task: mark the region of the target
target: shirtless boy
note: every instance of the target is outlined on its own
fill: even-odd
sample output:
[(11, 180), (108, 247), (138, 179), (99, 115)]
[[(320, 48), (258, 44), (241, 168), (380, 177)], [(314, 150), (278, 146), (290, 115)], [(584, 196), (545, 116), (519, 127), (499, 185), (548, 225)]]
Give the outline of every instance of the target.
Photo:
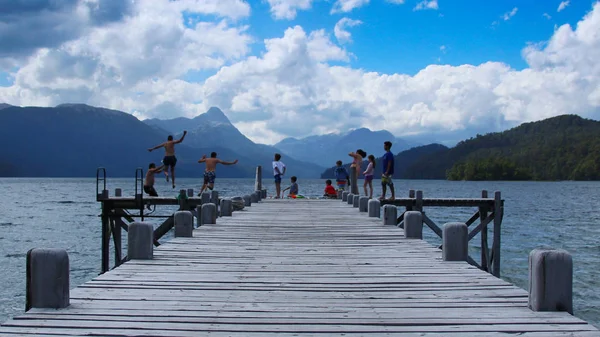
[(184, 131), (182, 137), (178, 140), (174, 141), (172, 135), (169, 135), (167, 141), (163, 143), (147, 150), (151, 152), (156, 149), (163, 147), (165, 148), (165, 155), (163, 159), (163, 163), (165, 167), (164, 173), (168, 182), (169, 180), (169, 166), (171, 169), (171, 173), (172, 187), (175, 188), (175, 167), (177, 160), (175, 156), (175, 144), (178, 144), (182, 142), (184, 138), (188, 131)]
[(205, 154), (197, 163), (200, 163), (204, 162), (206, 166), (204, 174), (204, 182), (202, 187), (198, 195), (201, 196), (206, 188), (213, 190), (216, 176), (216, 172), (215, 174), (217, 164), (230, 165), (235, 165), (238, 161), (237, 159), (231, 162), (224, 161), (218, 158), (216, 152), (212, 152), (210, 158), (207, 158)]
[(159, 167), (157, 169), (154, 163), (149, 163), (149, 168), (146, 174), (143, 188), (146, 193), (150, 196), (158, 196), (158, 195), (154, 187), (154, 181), (155, 183), (154, 174), (160, 173), (164, 168), (164, 164)]

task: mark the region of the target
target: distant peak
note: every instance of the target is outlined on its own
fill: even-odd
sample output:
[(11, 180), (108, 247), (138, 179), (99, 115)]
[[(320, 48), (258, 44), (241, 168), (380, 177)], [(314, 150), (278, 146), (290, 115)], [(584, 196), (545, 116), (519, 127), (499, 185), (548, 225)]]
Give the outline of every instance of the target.
[(64, 103), (56, 106), (56, 108), (63, 107), (83, 107), (90, 108), (92, 107), (86, 104), (80, 103)]
[(216, 122), (230, 124), (232, 124), (222, 110), (217, 107), (210, 107), (208, 111), (207, 112), (196, 117), (195, 119), (200, 119), (205, 121)]
[(0, 103), (0, 110), (11, 107), (13, 107), (12, 105), (4, 103)]

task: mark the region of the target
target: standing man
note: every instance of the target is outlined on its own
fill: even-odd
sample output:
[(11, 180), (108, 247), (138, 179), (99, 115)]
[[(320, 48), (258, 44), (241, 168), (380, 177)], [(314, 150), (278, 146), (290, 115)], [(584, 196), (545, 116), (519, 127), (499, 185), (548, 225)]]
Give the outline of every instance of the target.
[(175, 167), (177, 160), (175, 156), (175, 144), (181, 143), (185, 137), (188, 131), (184, 131), (182, 137), (178, 140), (174, 141), (172, 135), (169, 135), (167, 141), (163, 143), (152, 148), (149, 148), (148, 151), (151, 152), (156, 149), (163, 147), (165, 148), (165, 155), (163, 159), (163, 163), (165, 167), (164, 173), (168, 182), (169, 180), (169, 167), (171, 168), (171, 172), (172, 188), (176, 188), (175, 181)]
[(282, 156), (278, 153), (277, 152), (274, 156), (273, 167), (275, 184), (276, 188), (276, 199), (280, 198), (281, 190), (281, 180), (286, 171), (286, 167), (284, 163), (280, 161), (281, 157)]
[(384, 149), (386, 152), (383, 156), (383, 163), (381, 183), (382, 185), (382, 195), (379, 199), (384, 201), (385, 197), (387, 188), (387, 186), (390, 186), (391, 196), (388, 200), (395, 200), (395, 192), (392, 177), (394, 173), (394, 157), (391, 151), (392, 143), (389, 141), (384, 141)]
[(206, 167), (204, 174), (204, 182), (202, 187), (198, 196), (201, 196), (205, 189), (207, 188), (212, 191), (214, 187), (214, 183), (216, 178), (216, 164), (229, 165), (235, 165), (238, 161), (237, 159), (231, 162), (224, 161), (218, 158), (216, 152), (212, 152), (210, 158), (206, 158), (206, 155), (203, 155), (201, 159), (197, 162), (200, 163), (204, 162)]

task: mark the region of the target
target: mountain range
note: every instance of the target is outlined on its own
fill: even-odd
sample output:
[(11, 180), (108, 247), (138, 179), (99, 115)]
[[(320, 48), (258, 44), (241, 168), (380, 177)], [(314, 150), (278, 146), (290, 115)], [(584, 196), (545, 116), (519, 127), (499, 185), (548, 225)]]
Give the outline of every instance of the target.
[(405, 148), (412, 145), (395, 137), (386, 131), (372, 131), (363, 128), (344, 133), (284, 140), (274, 146), (254, 143), (240, 132), (219, 108), (211, 108), (205, 113), (193, 118), (178, 118), (167, 120), (152, 119), (141, 121), (125, 112), (79, 104), (64, 104), (54, 107), (22, 107), (0, 104), (0, 140), (4, 146), (0, 148), (0, 176), (59, 177), (92, 177), (98, 167), (105, 167), (109, 176), (133, 177), (138, 166), (146, 170), (150, 162), (159, 163), (164, 154), (158, 151), (150, 153), (146, 149), (164, 142), (169, 134), (179, 138), (183, 130), (189, 131), (184, 142), (175, 146), (178, 159), (177, 177), (200, 177), (205, 167), (196, 162), (203, 155), (214, 151), (224, 160), (239, 159), (238, 165), (218, 167), (218, 177), (253, 177), (257, 165), (264, 166), (264, 177), (271, 175), (271, 164), (274, 153), (281, 152), (289, 174), (304, 178), (331, 178), (335, 161), (339, 159), (347, 164), (352, 160), (346, 154), (359, 148), (378, 156), (375, 174), (380, 175), (383, 141), (390, 140), (394, 143), (392, 150), (395, 154), (396, 172), (394, 176), (401, 179), (506, 180), (600, 180), (600, 122), (573, 115), (563, 115), (536, 122), (526, 123), (509, 130), (481, 135), (460, 142), (453, 147), (434, 144)]
[(321, 166), (328, 167), (334, 164), (338, 160), (345, 162), (351, 161), (351, 157), (347, 156), (350, 152), (354, 152), (359, 149), (363, 150), (368, 154), (374, 154), (376, 158), (380, 156), (384, 153), (383, 146), (384, 141), (390, 141), (393, 143), (392, 150), (396, 153), (421, 144), (412, 143), (396, 137), (386, 130), (372, 131), (366, 128), (360, 128), (339, 134), (333, 133), (317, 136), (311, 136), (299, 139), (295, 138), (287, 138), (274, 145), (277, 148), (297, 159), (313, 163)]

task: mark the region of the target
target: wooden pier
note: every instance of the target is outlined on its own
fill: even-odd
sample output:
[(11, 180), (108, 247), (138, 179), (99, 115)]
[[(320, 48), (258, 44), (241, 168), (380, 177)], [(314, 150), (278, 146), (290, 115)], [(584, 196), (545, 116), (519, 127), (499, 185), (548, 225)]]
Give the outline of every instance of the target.
[(83, 336), (410, 336), (600, 336), (600, 332), (588, 323), (564, 312), (534, 312), (527, 308), (528, 292), (464, 262), (445, 262), (439, 249), (422, 240), (404, 238), (403, 230), (395, 226), (382, 226), (382, 219), (371, 217), (340, 200), (278, 200), (266, 199), (228, 217), (219, 217), (217, 223), (195, 228), (192, 238), (175, 238), (155, 248), (153, 260), (131, 260), (72, 290), (70, 296), (70, 306), (64, 309), (34, 309), (0, 325), (0, 336), (24, 335)]

